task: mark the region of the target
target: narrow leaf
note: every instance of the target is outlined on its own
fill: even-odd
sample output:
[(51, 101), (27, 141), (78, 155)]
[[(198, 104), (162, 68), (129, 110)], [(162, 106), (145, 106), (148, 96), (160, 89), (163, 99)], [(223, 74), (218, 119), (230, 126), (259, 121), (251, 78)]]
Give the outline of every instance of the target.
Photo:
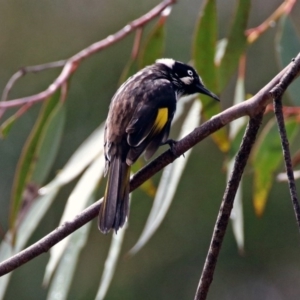
[(193, 49), (192, 58), (194, 62), (196, 68), (203, 80), (208, 89), (214, 91), (214, 93), (218, 93), (218, 85), (217, 80), (218, 80), (216, 67), (214, 62), (217, 38), (217, 19), (216, 0), (206, 0), (201, 10), (195, 30), (193, 42)]
[[(242, 191), (242, 181), (241, 181), (235, 196), (233, 207), (230, 217), (232, 225), (234, 236), (240, 253), (244, 253), (244, 221), (243, 212)], [(228, 164), (227, 171), (227, 182), (229, 179), (230, 174), (233, 170), (235, 160), (234, 156)]]
[(219, 85), (220, 91), (221, 93), (226, 86), (237, 67), (239, 60), (240, 56), (245, 52), (247, 45), (247, 41), (246, 37), (245, 32), (247, 25), (250, 8), (251, 0), (239, 0), (232, 26), (231, 27), (229, 35), (227, 39), (228, 40), (226, 49), (223, 57), (221, 63), (219, 70)]
[(34, 155), (35, 160), (35, 164), (34, 169), (31, 180), (32, 181), (40, 186), (44, 183), (49, 173), (58, 151), (60, 142), (62, 136), (65, 120), (65, 108), (63, 103), (59, 102), (48, 118), (43, 131), (38, 142)]
[[(153, 204), (152, 208), (143, 231), (137, 242), (133, 248), (128, 252), (132, 255), (136, 254), (149, 240), (155, 232), (162, 222), (171, 204), (175, 194), (178, 184), (188, 160), (191, 153), (191, 149), (185, 153), (185, 159), (178, 159), (172, 164), (168, 166), (164, 169), (156, 195)], [(183, 124), (181, 132), (179, 138), (183, 137), (189, 133), (196, 127), (199, 125), (200, 121), (201, 103), (197, 100), (195, 100), (188, 113)]]
[[(234, 236), (240, 253), (242, 253), (244, 249), (244, 221), (243, 214), (242, 191), (242, 181), (241, 181), (236, 194), (232, 211), (230, 216), (233, 229)], [(229, 137), (231, 141), (231, 151), (229, 152), (230, 156), (230, 160), (227, 167), (227, 182), (233, 170), (235, 158), (236, 152), (237, 154), (237, 149), (234, 149), (234, 152), (232, 151), (237, 142), (241, 143), (241, 137), (243, 133), (243, 129), (245, 128), (246, 121), (246, 117), (242, 117), (230, 123), (229, 128)], [(236, 84), (234, 100), (234, 105), (243, 102), (245, 98), (245, 89), (244, 72), (239, 72), (239, 75)], [(245, 61), (241, 59), (240, 64), (244, 65)]]
[[(282, 152), (280, 138), (275, 119), (271, 119), (264, 128), (254, 148), (252, 158), (252, 162), (254, 169), (254, 206), (256, 214), (260, 216), (263, 214), (269, 192), (273, 183), (274, 173), (282, 161)], [(286, 120), (286, 130), (290, 142), (294, 139), (299, 129), (299, 124), (293, 119)]]
[[(58, 191), (53, 191), (52, 193), (43, 196), (39, 196), (33, 204), (29, 209), (18, 229), (21, 234), (19, 234), (15, 245), (13, 246), (8, 242), (13, 239), (13, 235), (9, 232), (5, 235), (5, 239), (1, 242), (0, 249), (0, 262), (5, 260), (24, 249), (24, 248), (32, 234), (38, 225), (52, 203)], [(4, 299), (5, 293), (10, 279), (13, 272), (8, 274), (0, 277), (0, 300)]]
[[(79, 180), (69, 197), (62, 216), (60, 223), (61, 224), (68, 220), (73, 218), (84, 209), (87, 205), (87, 203), (94, 192), (104, 172), (104, 160), (102, 152), (97, 159), (93, 162), (91, 164)], [(64, 252), (70, 240), (70, 236), (69, 236), (50, 249), (50, 258), (47, 265), (45, 274), (44, 279), (44, 284), (48, 284), (48, 283)]]
[(68, 183), (77, 177), (93, 160), (103, 152), (104, 130), (104, 124), (102, 124), (83, 142), (70, 158), (64, 167), (52, 181), (42, 188), (40, 189), (40, 193), (45, 194), (49, 193), (53, 189), (55, 190)]
[(13, 125), (17, 119), (17, 118), (16, 114), (14, 114), (8, 118), (0, 127), (0, 137), (2, 138), (6, 138), (8, 135)]
[[(82, 250), (86, 244), (88, 239), (88, 235), (91, 228), (92, 222), (88, 222), (88, 223), (80, 228), (71, 235), (69, 244), (66, 249), (60, 262), (49, 289), (47, 300), (62, 300), (67, 299), (68, 294), (73, 278), (75, 274), (75, 270), (79, 259), (80, 254)], [(87, 204), (88, 205), (94, 202), (95, 197), (91, 196)]]
[(128, 225), (128, 221), (124, 226), (123, 228), (119, 229), (117, 234), (113, 233), (112, 235), (112, 239), (108, 255), (106, 259), (102, 276), (99, 288), (95, 299), (100, 300), (104, 299), (115, 272), (116, 267), (118, 259), (120, 255), (121, 247), (122, 246), (125, 234)]
[[(295, 26), (292, 21), (291, 16), (283, 15), (280, 20), (277, 33), (277, 37), (275, 40), (277, 53), (281, 67), (288, 65), (292, 59), (298, 54), (300, 47), (300, 38), (298, 33), (296, 30)], [(290, 96), (293, 103), (299, 106), (300, 104), (300, 87), (298, 79), (297, 81), (291, 84), (288, 88), (288, 92)]]
[(60, 91), (58, 91), (44, 103), (41, 110), (38, 118), (30, 134), (22, 151), (17, 167), (13, 184), (11, 201), (10, 220), (10, 228), (14, 228), (16, 219), (20, 209), (22, 200), (22, 196), (25, 190), (27, 185), (30, 181), (35, 163), (35, 159), (34, 154), (35, 152), (46, 123), (51, 113), (59, 102), (60, 95)]

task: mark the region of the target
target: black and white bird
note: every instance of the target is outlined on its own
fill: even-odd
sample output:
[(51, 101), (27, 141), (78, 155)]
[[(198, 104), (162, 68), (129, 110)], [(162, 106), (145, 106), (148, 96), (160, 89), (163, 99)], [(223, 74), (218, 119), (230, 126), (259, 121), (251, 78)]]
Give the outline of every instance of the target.
[(106, 233), (112, 229), (116, 231), (124, 225), (129, 212), (129, 191), (130, 167), (143, 152), (148, 160), (161, 145), (169, 142), (168, 138), (172, 121), (176, 108), (176, 103), (180, 97), (197, 93), (201, 93), (218, 100), (217, 96), (205, 88), (201, 79), (193, 67), (175, 60), (166, 58), (157, 60), (155, 64), (146, 67), (128, 79), (117, 91), (111, 101), (105, 127), (104, 146), (106, 165), (105, 176), (108, 172), (108, 179), (103, 202), (100, 209), (98, 227), (101, 232)]

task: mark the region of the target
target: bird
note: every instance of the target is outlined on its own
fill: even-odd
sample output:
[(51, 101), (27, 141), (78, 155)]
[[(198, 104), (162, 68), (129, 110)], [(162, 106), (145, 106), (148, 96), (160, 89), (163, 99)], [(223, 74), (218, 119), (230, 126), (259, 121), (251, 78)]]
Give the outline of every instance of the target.
[(168, 144), (172, 147), (174, 141), (168, 138), (178, 99), (184, 96), (199, 93), (204, 94), (218, 101), (219, 97), (205, 87), (201, 78), (192, 66), (170, 58), (160, 58), (153, 64), (144, 68), (129, 78), (121, 85), (112, 98), (105, 125), (104, 142), (105, 168), (104, 175), (108, 176), (106, 187), (98, 218), (98, 229), (106, 235), (112, 228), (116, 233), (123, 226), (129, 214), (129, 193), (130, 171), (131, 166), (143, 153), (146, 160), (150, 159), (160, 145)]

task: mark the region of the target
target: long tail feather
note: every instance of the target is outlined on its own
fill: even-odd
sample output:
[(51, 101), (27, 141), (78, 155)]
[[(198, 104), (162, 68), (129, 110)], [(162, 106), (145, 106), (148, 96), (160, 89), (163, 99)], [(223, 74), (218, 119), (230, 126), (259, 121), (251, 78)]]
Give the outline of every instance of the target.
[(106, 188), (104, 197), (103, 202), (100, 209), (98, 222), (98, 226), (99, 230), (103, 233), (107, 233), (114, 228), (116, 232), (119, 228), (123, 226), (125, 222), (129, 212), (129, 185), (130, 167), (120, 158), (122, 157), (115, 156), (110, 163)]

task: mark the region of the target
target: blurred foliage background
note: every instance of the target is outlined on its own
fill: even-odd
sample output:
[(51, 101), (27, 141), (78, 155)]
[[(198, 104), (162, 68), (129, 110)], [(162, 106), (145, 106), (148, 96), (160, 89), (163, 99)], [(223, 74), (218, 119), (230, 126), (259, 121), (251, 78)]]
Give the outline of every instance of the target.
[[(199, 279), (226, 183), (226, 173), (223, 168), (224, 155), (209, 137), (194, 148), (177, 190), (174, 200), (164, 222), (150, 241), (136, 256), (129, 258), (125, 255), (136, 242), (145, 224), (153, 199), (140, 190), (134, 192), (128, 229), (113, 281), (105, 299), (192, 299)], [(90, 44), (115, 32), (156, 5), (158, 1), (89, 0), (38, 1), (0, 0), (0, 88), (1, 92), (12, 74), (22, 66), (34, 65), (67, 58)], [(245, 227), (245, 247), (243, 255), (239, 255), (232, 231), (228, 229), (208, 299), (299, 299), (300, 291), (299, 281), (300, 275), (299, 236), (286, 183), (279, 183), (272, 186), (264, 214), (258, 219), (253, 209), (252, 168), (248, 168), (243, 180), (244, 186), (243, 196)], [(120, 42), (87, 59), (73, 76), (66, 104), (66, 122), (58, 153), (49, 176), (49, 180), (55, 176), (75, 150), (106, 117), (110, 100), (118, 86), (119, 79), (131, 53), (134, 34)], [(7, 138), (0, 141), (0, 206), (0, 216), (1, 232), (8, 230), (9, 202), (15, 169), (23, 146), (38, 115), (41, 103), (32, 108), (15, 123)], [(94, 220), (85, 247), (82, 251), (68, 299), (95, 299), (111, 237), (100, 235)], [(166, 22), (166, 39), (164, 56), (187, 62), (191, 59), (191, 48), (195, 26), (203, 1), (179, 0)], [(278, 33), (278, 23), (274, 23), (247, 51), (246, 93), (254, 94), (268, 82), (280, 69), (275, 40)], [(44, 254), (18, 269), (14, 272), (4, 299), (46, 299), (49, 288), (41, 286), (49, 254)], [(30, 239), (29, 245), (57, 227), (68, 196), (75, 184), (71, 183), (61, 190), (57, 198)], [(9, 98), (20, 97), (42, 91), (59, 74), (59, 70), (49, 70), (38, 74), (29, 74), (18, 82)], [(278, 0), (252, 0), (248, 28), (255, 27), (265, 20), (282, 2)], [(217, 1), (219, 39), (227, 35), (237, 1)], [(230, 82), (221, 95), (222, 110), (232, 105), (236, 76)], [(300, 6), (297, 2), (290, 15), (296, 30), (300, 31)], [(171, 135), (176, 136), (180, 126), (176, 123)], [(153, 180), (155, 186), (159, 181), (159, 173)], [(293, 149), (300, 149), (298, 140)], [(294, 42), (287, 40), (286, 47)], [(283, 170), (282, 161), (279, 170)], [(290, 54), (296, 56), (297, 52)]]

